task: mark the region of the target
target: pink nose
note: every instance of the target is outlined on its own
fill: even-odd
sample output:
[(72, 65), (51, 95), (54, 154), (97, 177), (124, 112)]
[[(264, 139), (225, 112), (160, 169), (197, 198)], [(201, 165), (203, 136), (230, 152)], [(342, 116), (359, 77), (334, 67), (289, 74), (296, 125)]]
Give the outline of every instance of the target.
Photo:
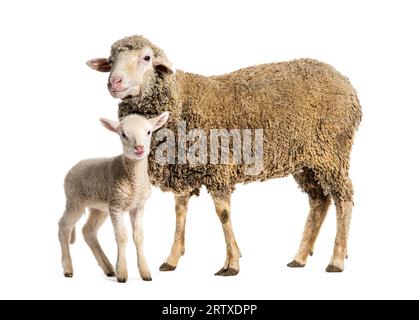
[(140, 145), (136, 145), (138, 146), (135, 146), (136, 153), (138, 154), (142, 154), (144, 151), (144, 146)]
[(122, 77), (116, 76), (112, 76), (109, 80), (109, 84), (112, 89), (112, 90), (116, 91), (124, 89), (122, 87)]

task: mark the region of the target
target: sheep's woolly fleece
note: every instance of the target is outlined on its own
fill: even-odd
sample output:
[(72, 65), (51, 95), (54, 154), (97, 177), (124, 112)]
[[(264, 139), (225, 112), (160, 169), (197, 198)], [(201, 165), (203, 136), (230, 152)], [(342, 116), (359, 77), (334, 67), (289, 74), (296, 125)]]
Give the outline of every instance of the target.
[[(164, 190), (178, 193), (195, 192), (205, 185), (210, 192), (232, 192), (236, 184), (282, 177), (292, 173), (300, 186), (307, 192), (330, 194), (344, 200), (351, 200), (353, 191), (348, 174), (350, 155), (354, 134), (361, 120), (361, 110), (357, 95), (347, 78), (343, 76), (330, 65), (311, 59), (300, 59), (287, 62), (264, 64), (241, 69), (225, 75), (207, 77), (177, 70), (176, 75), (158, 74), (153, 81), (152, 88), (146, 95), (126, 98), (119, 104), (119, 116), (136, 113), (150, 117), (165, 111), (170, 111), (171, 117), (166, 127), (176, 133), (178, 122), (185, 119), (188, 129), (197, 128), (205, 130), (208, 136), (210, 129), (264, 129), (263, 171), (255, 176), (243, 174), (247, 165), (192, 165), (172, 164), (162, 165), (156, 162), (152, 152), (149, 159), (149, 171), (152, 183)], [(164, 55), (163, 51), (141, 36), (132, 36), (118, 41), (112, 47), (112, 55), (121, 50), (140, 49), (148, 45), (156, 56)], [(152, 150), (157, 149), (156, 141), (152, 146)]]

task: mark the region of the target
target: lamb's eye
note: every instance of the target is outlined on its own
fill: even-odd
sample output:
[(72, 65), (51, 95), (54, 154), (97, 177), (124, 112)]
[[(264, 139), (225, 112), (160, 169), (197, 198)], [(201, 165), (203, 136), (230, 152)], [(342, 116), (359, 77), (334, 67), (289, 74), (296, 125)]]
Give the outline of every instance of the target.
[(151, 131), (149, 131), (148, 130), (147, 135), (150, 135), (151, 133)]
[(150, 55), (149, 57), (148, 55), (144, 57), (145, 62), (146, 61), (150, 61), (151, 57), (150, 59)]
[(114, 62), (114, 60), (111, 56), (108, 60), (108, 63), (112, 65)]
[(123, 132), (122, 130), (121, 135), (125, 140), (127, 137), (124, 131)]

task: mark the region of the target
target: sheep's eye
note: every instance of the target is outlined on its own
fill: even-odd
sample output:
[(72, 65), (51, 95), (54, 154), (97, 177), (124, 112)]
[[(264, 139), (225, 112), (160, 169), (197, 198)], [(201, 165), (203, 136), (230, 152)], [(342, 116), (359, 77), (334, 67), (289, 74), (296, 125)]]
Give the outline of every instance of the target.
[(146, 61), (150, 61), (151, 57), (150, 59), (150, 55), (149, 57), (148, 55), (144, 57), (145, 62)]
[(122, 130), (121, 135), (125, 140), (127, 137), (124, 131), (123, 132)]
[(151, 131), (149, 131), (148, 130), (147, 135), (150, 135), (151, 133)]
[(110, 57), (108, 60), (109, 65), (110, 64), (113, 64), (114, 63), (114, 59)]

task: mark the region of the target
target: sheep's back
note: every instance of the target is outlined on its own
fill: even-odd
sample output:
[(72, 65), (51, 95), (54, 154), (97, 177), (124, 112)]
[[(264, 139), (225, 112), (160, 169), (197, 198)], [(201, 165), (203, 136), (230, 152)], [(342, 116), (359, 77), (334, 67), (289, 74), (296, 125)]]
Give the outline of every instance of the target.
[(285, 176), (306, 166), (315, 167), (328, 162), (334, 162), (333, 167), (348, 167), (349, 157), (354, 132), (361, 119), (361, 110), (355, 91), (347, 79), (328, 64), (308, 59), (301, 59), (288, 62), (266, 64), (246, 68), (221, 76), (206, 77), (179, 71), (176, 77), (178, 85), (182, 111), (178, 120), (186, 120), (187, 129), (199, 128), (205, 131), (208, 137), (211, 129), (263, 129), (263, 170), (257, 175), (246, 175), (245, 171), (248, 165), (215, 165), (211, 164), (193, 165), (158, 165), (151, 159), (152, 182), (165, 190), (181, 191), (188, 188), (197, 189), (204, 184), (209, 190), (224, 189), (234, 189), (234, 184)]
[(232, 166), (219, 166), (206, 165), (196, 171), (203, 171), (210, 187), (212, 180), (217, 180), (216, 185), (222, 180), (229, 184), (280, 177), (294, 172), (304, 166), (315, 165), (325, 157), (337, 156), (348, 162), (353, 135), (361, 119), (361, 109), (355, 91), (347, 79), (328, 64), (308, 59), (301, 59), (288, 62), (267, 64), (242, 69), (229, 74), (207, 78), (191, 74), (187, 94), (184, 98), (187, 102), (184, 117), (193, 121), (188, 124), (190, 128), (200, 128), (206, 130), (208, 135), (210, 129), (218, 128), (229, 129), (263, 129), (264, 143), (264, 170), (258, 176), (246, 176), (244, 172), (246, 165)]
[(112, 160), (108, 158), (96, 158), (92, 159), (88, 159), (78, 162), (67, 174), (65, 178), (64, 186), (67, 199), (72, 199), (83, 202), (86, 201), (106, 201), (108, 197), (109, 174), (110, 164)]

